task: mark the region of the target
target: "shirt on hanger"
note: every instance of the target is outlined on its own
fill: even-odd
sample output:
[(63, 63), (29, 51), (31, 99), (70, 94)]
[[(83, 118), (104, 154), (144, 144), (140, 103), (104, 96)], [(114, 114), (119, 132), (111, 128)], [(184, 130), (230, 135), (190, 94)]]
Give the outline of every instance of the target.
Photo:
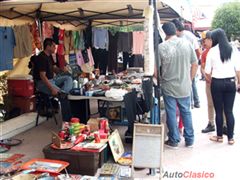
[(22, 25), (20, 26), (14, 26), (13, 29), (15, 37), (16, 43), (16, 45), (14, 49), (14, 58), (20, 58), (27, 57), (31, 55), (32, 55), (33, 50), (32, 49), (32, 42), (33, 40), (31, 34), (30, 29), (28, 25)]
[(143, 54), (144, 46), (144, 31), (134, 31), (133, 34), (133, 41), (132, 54)]
[(92, 43), (95, 48), (105, 49), (108, 50), (109, 40), (108, 31), (107, 29), (93, 28), (92, 29)]
[(15, 40), (15, 38), (13, 30), (11, 27), (0, 27), (0, 71), (5, 70), (9, 70), (13, 69), (13, 54), (14, 46), (16, 45)]
[(119, 32), (118, 35), (118, 52), (131, 52), (132, 50), (132, 40), (133, 40), (132, 36), (132, 32)]

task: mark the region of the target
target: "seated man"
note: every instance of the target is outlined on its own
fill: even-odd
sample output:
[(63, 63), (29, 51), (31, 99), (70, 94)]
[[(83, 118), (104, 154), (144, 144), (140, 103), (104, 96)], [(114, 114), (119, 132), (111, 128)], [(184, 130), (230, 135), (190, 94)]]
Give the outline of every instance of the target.
[[(61, 72), (59, 68), (55, 66), (52, 55), (55, 51), (55, 44), (52, 38), (46, 38), (44, 41), (44, 50), (37, 56), (37, 60), (35, 60), (34, 69), (34, 76), (36, 87), (40, 92), (51, 95), (56, 96), (60, 94), (67, 94), (72, 88), (72, 80), (71, 76), (63, 75), (65, 76), (58, 76), (54, 77), (54, 73), (56, 73)], [(62, 109), (62, 116), (64, 121), (69, 121), (71, 117), (71, 112), (69, 103), (67, 99), (67, 97), (59, 96), (59, 99), (61, 103)]]

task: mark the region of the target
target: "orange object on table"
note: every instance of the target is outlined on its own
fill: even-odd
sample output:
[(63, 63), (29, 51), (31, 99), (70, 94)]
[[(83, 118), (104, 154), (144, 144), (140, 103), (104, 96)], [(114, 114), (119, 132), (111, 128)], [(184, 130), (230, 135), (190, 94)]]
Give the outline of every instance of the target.
[(69, 163), (65, 161), (54, 160), (39, 158), (35, 158), (37, 159), (33, 159), (27, 162), (22, 165), (21, 169), (25, 170), (30, 169), (34, 169), (39, 172), (57, 173), (61, 172), (64, 169), (68, 166), (69, 166)]

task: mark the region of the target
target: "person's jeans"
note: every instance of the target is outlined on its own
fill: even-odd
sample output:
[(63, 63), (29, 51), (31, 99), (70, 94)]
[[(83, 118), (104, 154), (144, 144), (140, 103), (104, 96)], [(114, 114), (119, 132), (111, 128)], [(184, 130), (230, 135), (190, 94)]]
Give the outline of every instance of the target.
[(191, 101), (192, 105), (196, 105), (200, 104), (200, 102), (197, 89), (196, 84), (196, 78), (193, 78), (192, 83), (192, 90), (191, 99), (192, 103)]
[(169, 130), (168, 135), (169, 140), (174, 143), (179, 143), (180, 141), (180, 136), (178, 128), (177, 118), (176, 115), (176, 102), (183, 120), (184, 129), (184, 133), (183, 135), (185, 139), (185, 143), (189, 145), (193, 144), (194, 140), (194, 132), (192, 122), (192, 117), (190, 107), (191, 100), (189, 95), (189, 97), (181, 98), (176, 98), (169, 96), (163, 94), (164, 101), (165, 105), (165, 108), (167, 116), (167, 125)]
[(216, 114), (216, 119), (215, 117), (217, 128), (217, 136), (222, 136), (223, 134), (223, 112), (225, 113), (227, 126), (228, 139), (234, 138), (233, 137), (234, 127), (235, 121), (232, 110), (233, 110), (234, 100), (235, 100), (236, 90), (235, 78), (234, 77), (230, 78), (220, 79), (212, 78), (211, 86), (211, 90), (213, 101), (214, 106)]
[[(69, 93), (69, 92), (72, 88), (73, 84), (73, 80), (72, 80), (71, 76), (63, 75), (65, 76), (56, 76), (55, 78), (51, 79), (49, 79), (50, 82), (52, 86), (61, 91), (61, 92), (68, 93)], [(40, 80), (40, 81), (37, 82), (36, 87), (38, 90), (42, 92), (47, 94), (51, 94), (51, 92), (49, 88), (44, 84), (44, 82)]]
[[(56, 78), (52, 79), (49, 80), (52, 85), (53, 86), (57, 89), (61, 91), (61, 92), (68, 93), (72, 88), (72, 79), (71, 77), (66, 75), (67, 76), (57, 76)], [(57, 98), (60, 100), (61, 106), (61, 112), (63, 121), (70, 121), (71, 117), (72, 117), (71, 112), (70, 104), (67, 98), (68, 97), (62, 98), (61, 96)], [(36, 83), (36, 87), (38, 90), (39, 91), (49, 95), (51, 95), (51, 92), (47, 86), (41, 80)]]

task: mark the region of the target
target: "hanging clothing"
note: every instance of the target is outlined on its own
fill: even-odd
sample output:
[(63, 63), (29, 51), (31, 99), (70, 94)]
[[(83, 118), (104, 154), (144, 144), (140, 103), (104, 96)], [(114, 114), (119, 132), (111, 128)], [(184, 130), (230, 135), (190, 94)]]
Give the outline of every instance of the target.
[(133, 34), (133, 41), (132, 54), (143, 54), (144, 46), (144, 31), (134, 31)]
[(91, 48), (89, 48), (87, 49), (89, 61), (90, 66), (94, 66), (94, 58), (93, 57)]
[(70, 53), (69, 56), (69, 65), (75, 65), (77, 62), (77, 55), (74, 53)]
[(57, 27), (53, 27), (53, 33), (52, 37), (55, 43), (55, 44), (59, 44), (59, 28)]
[(17, 58), (21, 58), (29, 56), (32, 54), (32, 38), (30, 30), (28, 25), (23, 25), (21, 26), (14, 26), (13, 29), (15, 37), (16, 43), (16, 45), (14, 49), (14, 57)]
[(64, 36), (64, 41), (63, 39), (64, 46), (64, 50), (66, 55), (68, 55), (70, 50), (70, 42), (71, 38), (70, 35), (70, 31), (66, 31), (65, 29)]
[(78, 48), (79, 46), (80, 36), (78, 31), (73, 31), (72, 34), (72, 36), (74, 40), (74, 49), (80, 49)]
[(82, 50), (82, 54), (84, 62), (84, 63), (88, 63), (89, 62), (89, 58), (88, 54), (87, 49), (83, 49), (85, 50)]
[(45, 20), (42, 24), (42, 29), (43, 39), (50, 38), (52, 38), (53, 32), (53, 26), (47, 22)]
[[(81, 66), (86, 63), (89, 63), (90, 66), (94, 66), (94, 61), (92, 53), (91, 48), (87, 48), (89, 49), (79, 50), (78, 50), (76, 54), (77, 62), (78, 65)], [(82, 54), (85, 53), (84, 55)]]
[(64, 30), (62, 29), (60, 29), (58, 35), (58, 42), (59, 44), (57, 48), (57, 53), (60, 55), (64, 55), (65, 54), (64, 49)]
[(85, 49), (84, 43), (83, 32), (81, 31), (73, 31), (72, 34), (73, 32), (73, 37), (72, 35), (74, 42), (74, 49), (76, 50), (81, 49)]
[(108, 70), (109, 72), (113, 72), (113, 71), (117, 73), (117, 62), (118, 58), (117, 47), (118, 36), (117, 34), (113, 35), (112, 34), (109, 30), (109, 44), (108, 59)]
[(66, 65), (65, 56), (63, 55), (56, 54), (58, 67), (59, 67), (62, 71)]
[[(92, 54), (91, 48), (87, 48), (89, 49), (79, 50), (77, 51), (76, 56), (77, 60), (77, 64), (80, 66), (82, 71), (88, 73), (92, 72), (94, 69), (94, 60)], [(83, 56), (83, 52), (85, 53)]]
[(76, 54), (77, 63), (80, 67), (85, 63), (82, 55), (82, 51), (80, 50), (78, 50)]
[(99, 68), (100, 72), (101, 75), (105, 75), (106, 73), (108, 61), (108, 51), (105, 50), (107, 49), (97, 49), (93, 48), (93, 53), (94, 61), (95, 65), (94, 66), (95, 68)]
[(84, 49), (85, 48), (84, 41), (83, 31), (81, 29), (79, 32), (79, 39), (80, 37), (79, 42), (78, 48), (80, 49)]
[(35, 49), (38, 48), (36, 49), (41, 50), (42, 48), (40, 36), (38, 29), (38, 27), (36, 21), (33, 21), (35, 22), (31, 25), (30, 26), (30, 31), (32, 34), (33, 39), (32, 40), (32, 54), (35, 54)]
[(85, 45), (84, 43), (85, 48), (93, 47), (92, 46), (92, 28), (90, 24), (88, 27), (87, 25), (87, 28), (83, 31), (84, 39)]
[(70, 39), (70, 45), (69, 50), (72, 51), (74, 50), (74, 40), (73, 31), (70, 31), (70, 35), (69, 33)]
[(92, 41), (93, 47), (97, 48), (104, 49), (108, 50), (109, 46), (109, 40), (108, 31), (107, 29), (97, 28), (92, 28)]
[(64, 31), (63, 29), (59, 29), (58, 37), (58, 41), (59, 45), (58, 44), (57, 50), (58, 64), (59, 68), (63, 70), (66, 64), (65, 58), (64, 55), (65, 55), (64, 50), (64, 43), (63, 45), (64, 41), (63, 43), (64, 37)]
[(134, 63), (133, 67), (140, 67), (144, 68), (144, 57), (142, 55), (138, 54), (136, 55), (134, 55)]
[(118, 35), (118, 42), (117, 44), (118, 52), (131, 52), (132, 50), (132, 45), (133, 41), (131, 40), (133, 40), (132, 36), (132, 32), (121, 32), (117, 33)]
[(128, 66), (129, 67), (134, 67), (134, 55), (131, 54), (127, 52), (123, 52), (123, 70), (124, 72), (127, 68), (127, 64)]
[(10, 27), (0, 27), (0, 62), (0, 71), (5, 70), (12, 70), (13, 68), (13, 53), (14, 47), (16, 44), (15, 40), (15, 36), (12, 28)]

